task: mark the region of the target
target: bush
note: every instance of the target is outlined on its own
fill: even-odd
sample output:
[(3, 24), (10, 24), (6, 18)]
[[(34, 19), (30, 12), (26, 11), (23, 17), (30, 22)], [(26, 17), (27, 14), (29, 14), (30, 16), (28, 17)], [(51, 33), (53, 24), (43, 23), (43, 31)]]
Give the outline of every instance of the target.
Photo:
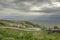
[(54, 29), (59, 29), (59, 27), (58, 26), (54, 26)]

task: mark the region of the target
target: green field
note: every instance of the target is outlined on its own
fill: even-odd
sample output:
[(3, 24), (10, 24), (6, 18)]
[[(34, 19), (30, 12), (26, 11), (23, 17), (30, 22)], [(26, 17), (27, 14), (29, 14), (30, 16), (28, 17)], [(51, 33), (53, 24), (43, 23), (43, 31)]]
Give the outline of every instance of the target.
[[(48, 34), (46, 31), (46, 30), (45, 26), (41, 26), (27, 21), (18, 21), (20, 22), (16, 21), (18, 22), (6, 20), (0, 20), (0, 40), (60, 40), (60, 33), (54, 33)], [(35, 31), (28, 31), (23, 30), (13, 29), (14, 28), (25, 29), (30, 28), (38, 28), (42, 30), (37, 31), (33, 30)], [(58, 29), (58, 30), (60, 29), (56, 26), (55, 25), (53, 29), (56, 29), (54, 30)], [(7, 27), (13, 27), (11, 28), (6, 28)], [(49, 30), (53, 30), (51, 29), (53, 28), (49, 29)], [(3, 28), (4, 26), (5, 28)], [(19, 26), (18, 27), (18, 25), (19, 25)], [(30, 29), (31, 30), (33, 29)], [(29, 29), (28, 29), (28, 30), (29, 30)]]
[(60, 40), (60, 34), (58, 33), (46, 34), (47, 33), (43, 30), (37, 31), (25, 31), (12, 29), (0, 29), (0, 40)]

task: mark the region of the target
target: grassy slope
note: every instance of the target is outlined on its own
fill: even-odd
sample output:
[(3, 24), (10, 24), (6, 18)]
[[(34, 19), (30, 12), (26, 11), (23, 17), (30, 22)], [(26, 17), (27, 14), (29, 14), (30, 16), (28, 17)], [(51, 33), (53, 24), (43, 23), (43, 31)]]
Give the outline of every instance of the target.
[(9, 29), (0, 29), (0, 40), (60, 40), (60, 34), (57, 33), (49, 34), (50, 35), (46, 34), (43, 30), (37, 31), (33, 31), (35, 32), (31, 31), (30, 32), (24, 31), (19, 30), (21, 31), (17, 30)]
[(5, 20), (0, 20), (0, 26), (4, 26), (11, 27), (17, 27), (19, 24), (19, 27), (25, 28), (24, 27), (26, 28), (31, 27), (41, 27), (39, 25), (31, 23), (32, 22), (24, 21), (17, 21)]
[[(19, 30), (9, 29), (0, 29), (0, 40), (60, 40), (60, 34), (58, 33), (46, 34), (45, 31), (42, 30), (38, 31), (29, 31), (31, 32)], [(26, 28), (29, 27), (33, 27), (31, 26), (36, 27), (34, 26), (38, 27), (38, 25), (25, 21), (23, 21), (19, 22), (21, 21), (17, 22), (5, 20), (0, 20), (0, 26), (10, 26), (10, 27), (15, 26), (13, 27), (17, 26), (17, 24), (21, 26), (26, 26)], [(12, 24), (13, 25), (11, 25), (11, 24)]]

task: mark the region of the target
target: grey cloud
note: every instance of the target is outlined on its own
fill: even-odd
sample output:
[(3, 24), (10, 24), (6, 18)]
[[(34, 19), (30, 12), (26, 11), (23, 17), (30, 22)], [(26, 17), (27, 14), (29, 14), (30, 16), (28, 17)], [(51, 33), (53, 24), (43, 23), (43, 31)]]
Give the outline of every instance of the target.
[(6, 0), (0, 0), (0, 5), (4, 7), (9, 7), (13, 6), (13, 2), (10, 2)]
[(60, 0), (55, 0), (58, 2), (60, 2)]
[[(33, 6), (38, 6), (45, 5), (45, 3), (47, 3), (51, 5), (52, 5), (51, 0), (15, 0), (11, 1), (11, 0), (10, 1), (6, 0), (0, 0), (0, 6), (2, 6), (4, 8), (11, 8), (19, 10), (30, 11), (29, 9)], [(54, 10), (54, 8), (48, 9), (50, 8), (46, 8), (40, 11), (43, 12), (49, 13), (53, 12), (60, 11), (59, 9), (60, 9), (60, 8), (55, 8)], [(24, 2), (27, 2), (31, 4), (32, 5), (27, 4), (29, 5), (24, 4)], [(58, 1), (59, 1), (60, 0), (58, 0)], [(39, 10), (38, 11), (39, 13)]]
[[(11, 1), (5, 0), (0, 0), (0, 5), (6, 8), (14, 8), (18, 10), (29, 10), (29, 8), (33, 5), (34, 5), (38, 6), (43, 4), (47, 2), (50, 3), (50, 1), (48, 0), (15, 0)], [(31, 5), (25, 5), (24, 2), (28, 2), (29, 4), (29, 2), (33, 4)]]
[(0, 0), (0, 6), (2, 6), (4, 8), (12, 8), (20, 10), (25, 10), (29, 8), (30, 6), (25, 5), (24, 2), (20, 2), (20, 1), (24, 1), (22, 0), (20, 0), (18, 3), (16, 0), (17, 3), (14, 2), (16, 1), (12, 1), (10, 2), (6, 0)]
[(60, 8), (47, 8), (40, 11), (41, 12), (52, 13), (60, 12)]

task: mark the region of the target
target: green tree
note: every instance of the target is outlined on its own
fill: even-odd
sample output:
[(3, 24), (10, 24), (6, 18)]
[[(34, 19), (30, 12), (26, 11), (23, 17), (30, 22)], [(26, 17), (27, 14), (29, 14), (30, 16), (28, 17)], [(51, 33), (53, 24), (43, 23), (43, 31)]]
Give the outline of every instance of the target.
[(59, 27), (58, 26), (54, 26), (54, 29), (59, 29)]

